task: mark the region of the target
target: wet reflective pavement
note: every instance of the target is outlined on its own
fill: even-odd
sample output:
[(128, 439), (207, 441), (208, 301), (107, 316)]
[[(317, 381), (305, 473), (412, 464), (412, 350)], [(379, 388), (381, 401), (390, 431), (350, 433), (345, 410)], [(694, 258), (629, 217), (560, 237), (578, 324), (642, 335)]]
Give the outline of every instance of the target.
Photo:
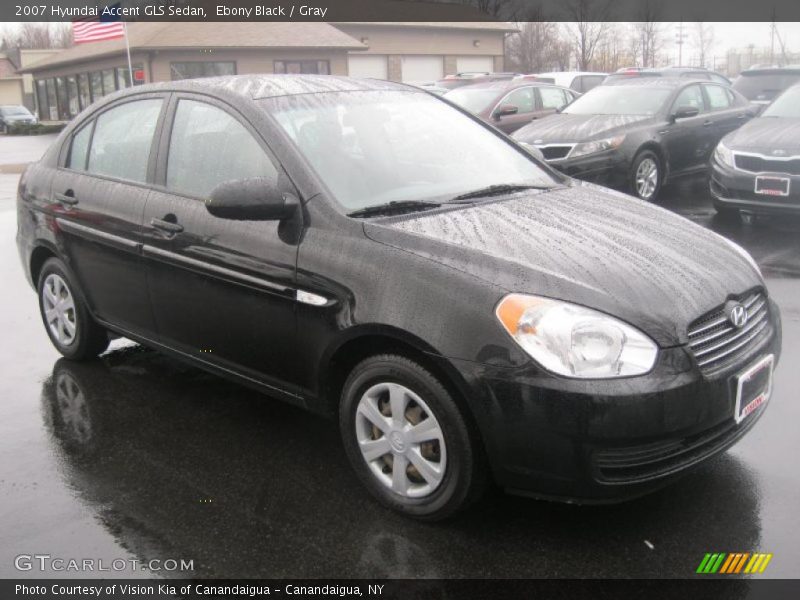
[[(40, 553), (69, 558), (193, 559), (195, 577), (691, 577), (705, 552), (761, 551), (775, 554), (764, 577), (794, 577), (800, 560), (798, 498), (800, 487), (799, 451), (800, 323), (800, 220), (776, 219), (746, 227), (716, 220), (702, 179), (665, 189), (664, 205), (744, 245), (761, 265), (784, 317), (784, 354), (776, 373), (775, 392), (760, 423), (734, 448), (668, 488), (638, 500), (610, 507), (579, 507), (512, 497), (495, 490), (468, 512), (445, 524), (420, 524), (394, 515), (370, 500), (351, 472), (333, 424), (138, 346), (118, 342), (101, 360), (79, 364), (60, 359), (49, 343), (37, 314), (35, 294), (24, 281), (14, 243), (15, 219), (12, 203), (0, 203), (0, 279), (3, 283), (0, 407), (0, 577), (27, 576), (13, 568), (15, 555)], [(124, 577), (152, 575), (125, 571)]]

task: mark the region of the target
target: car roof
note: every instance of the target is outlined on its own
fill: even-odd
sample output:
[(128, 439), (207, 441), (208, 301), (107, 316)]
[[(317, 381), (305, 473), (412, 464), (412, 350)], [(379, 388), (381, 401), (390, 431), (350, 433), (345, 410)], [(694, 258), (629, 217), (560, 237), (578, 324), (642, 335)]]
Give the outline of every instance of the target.
[(495, 90), (498, 92), (506, 91), (522, 87), (557, 87), (562, 88), (564, 87), (552, 83), (532, 80), (513, 79), (511, 80), (504, 80), (485, 82), (481, 82), (460, 87), (455, 89), (459, 90), (486, 89)]
[(386, 90), (407, 91), (421, 91), (413, 86), (376, 79), (347, 77), (326, 75), (238, 75), (163, 82), (132, 87), (113, 95), (117, 97), (129, 93), (155, 92), (160, 91), (220, 92), (237, 95), (249, 99), (257, 99), (304, 94), (334, 92)]
[(557, 72), (547, 72), (537, 73), (533, 76), (545, 77), (550, 76), (593, 76), (607, 76), (609, 73), (599, 72), (577, 71), (559, 71)]
[(614, 79), (603, 84), (603, 86), (625, 86), (648, 87), (655, 88), (660, 87), (664, 88), (675, 89), (687, 84), (700, 82), (707, 83), (716, 83), (703, 79), (698, 79), (671, 77), (666, 76), (664, 77), (637, 77)]
[(763, 68), (749, 69), (740, 73), (741, 76), (767, 75), (796, 74), (800, 74), (800, 67), (767, 67)]

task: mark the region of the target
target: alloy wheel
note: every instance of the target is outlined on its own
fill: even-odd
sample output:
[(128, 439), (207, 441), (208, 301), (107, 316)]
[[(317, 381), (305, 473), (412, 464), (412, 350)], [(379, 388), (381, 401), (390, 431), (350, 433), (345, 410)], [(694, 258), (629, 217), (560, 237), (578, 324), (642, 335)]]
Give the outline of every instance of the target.
[(446, 448), (443, 431), (432, 410), (415, 392), (400, 384), (387, 382), (373, 385), (361, 397), (356, 412), (356, 435), (360, 451), (372, 474), (386, 487), (404, 498), (421, 498), (432, 494), (442, 482), (447, 464)]
[(75, 302), (71, 292), (65, 280), (59, 274), (51, 273), (46, 277), (42, 290), (42, 304), (46, 322), (52, 335), (58, 343), (64, 346), (68, 346), (74, 342), (77, 334), (77, 323)]
[(644, 158), (638, 165), (635, 178), (637, 193), (639, 197), (646, 200), (652, 197), (656, 189), (658, 182), (658, 166), (652, 158)]

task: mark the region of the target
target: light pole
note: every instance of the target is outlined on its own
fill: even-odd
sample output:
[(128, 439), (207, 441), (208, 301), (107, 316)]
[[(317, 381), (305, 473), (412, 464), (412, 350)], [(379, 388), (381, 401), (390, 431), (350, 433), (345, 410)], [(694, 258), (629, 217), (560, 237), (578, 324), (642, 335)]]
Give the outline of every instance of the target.
[(678, 46), (679, 55), (678, 60), (678, 66), (683, 66), (682, 57), (682, 47), (688, 34), (687, 35), (684, 31), (683, 21), (679, 21), (678, 30), (676, 34), (676, 43)]

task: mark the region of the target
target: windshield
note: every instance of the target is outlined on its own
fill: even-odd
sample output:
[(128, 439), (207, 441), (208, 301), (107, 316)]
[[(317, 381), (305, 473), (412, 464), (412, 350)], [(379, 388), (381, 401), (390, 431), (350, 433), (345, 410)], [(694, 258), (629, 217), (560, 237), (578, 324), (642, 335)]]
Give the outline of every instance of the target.
[(800, 85), (789, 89), (780, 96), (762, 113), (761, 117), (773, 117), (800, 118)]
[(535, 163), (529, 156), (482, 125), (429, 94), (397, 91), (369, 91), (294, 95), (262, 100), (347, 212), (392, 202), (451, 199), (458, 195), (493, 185), (524, 185), (552, 187), (559, 183), (554, 177)]
[(622, 86), (600, 86), (594, 88), (576, 100), (562, 111), (565, 113), (590, 115), (594, 114), (617, 115), (653, 115), (660, 110), (672, 92), (669, 88), (650, 86), (641, 87), (629, 85)]
[(488, 108), (496, 100), (498, 93), (496, 89), (490, 88), (470, 88), (459, 88), (449, 92), (444, 96), (449, 100), (457, 104), (468, 111), (475, 113), (479, 113)]
[(4, 107), (0, 107), (0, 113), (4, 116), (31, 116), (31, 114), (25, 107), (19, 106), (8, 106)]
[(800, 82), (800, 73), (790, 74), (771, 73), (767, 74), (754, 74), (750, 75), (742, 74), (733, 84), (733, 89), (744, 95), (748, 100), (755, 101), (770, 101), (774, 99), (784, 90), (796, 83)]

